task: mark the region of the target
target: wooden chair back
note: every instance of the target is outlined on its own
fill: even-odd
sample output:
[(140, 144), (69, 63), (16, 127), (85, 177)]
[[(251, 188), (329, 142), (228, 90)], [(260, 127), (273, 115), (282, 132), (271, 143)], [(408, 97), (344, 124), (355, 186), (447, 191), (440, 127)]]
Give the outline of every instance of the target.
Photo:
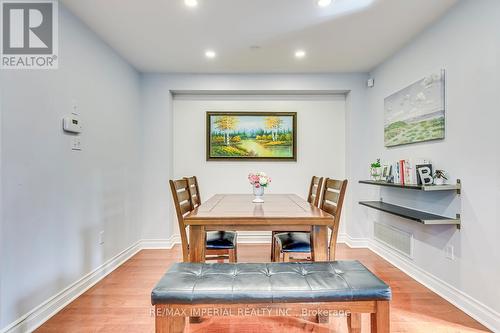
[(193, 208), (190, 195), (188, 181), (185, 179), (180, 179), (178, 180), (171, 180), (169, 181), (177, 217), (179, 226), (179, 233), (180, 231), (182, 250), (184, 263), (189, 261), (189, 248), (186, 227), (184, 223), (184, 218)]
[(337, 240), (340, 222), (342, 208), (348, 181), (346, 180), (338, 180), (326, 178), (324, 184), (321, 202), (320, 209), (329, 213), (334, 216), (334, 221), (330, 228), (332, 230), (330, 240), (329, 249), (330, 247), (329, 256), (329, 260), (335, 260), (335, 251)]
[(183, 179), (187, 180), (188, 184), (189, 191), (191, 199), (192, 207), (193, 209), (201, 205), (201, 199), (199, 190), (198, 183), (196, 176), (191, 176), (193, 177), (186, 177)]
[(323, 178), (319, 177), (313, 176), (311, 182), (307, 199), (307, 201), (317, 207), (320, 199), (323, 182)]

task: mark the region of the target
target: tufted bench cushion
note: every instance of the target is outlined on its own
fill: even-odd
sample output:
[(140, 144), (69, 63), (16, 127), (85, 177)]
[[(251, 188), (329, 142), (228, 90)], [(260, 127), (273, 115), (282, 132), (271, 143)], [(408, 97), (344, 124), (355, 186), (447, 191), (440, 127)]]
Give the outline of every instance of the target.
[(200, 263), (178, 263), (173, 265), (159, 282), (152, 292), (152, 304), (220, 304), (253, 303), (289, 303), (357, 301), (368, 300), (391, 300), (391, 289), (358, 261), (333, 261), (335, 262), (273, 263), (214, 263), (210, 264)]

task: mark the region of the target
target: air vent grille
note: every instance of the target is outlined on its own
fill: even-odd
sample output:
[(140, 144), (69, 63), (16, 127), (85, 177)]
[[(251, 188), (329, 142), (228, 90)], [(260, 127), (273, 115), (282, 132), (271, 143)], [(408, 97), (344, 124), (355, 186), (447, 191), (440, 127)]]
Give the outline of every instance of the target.
[(410, 258), (413, 258), (413, 235), (392, 226), (384, 224), (378, 222), (374, 222), (374, 238), (380, 242), (402, 254)]

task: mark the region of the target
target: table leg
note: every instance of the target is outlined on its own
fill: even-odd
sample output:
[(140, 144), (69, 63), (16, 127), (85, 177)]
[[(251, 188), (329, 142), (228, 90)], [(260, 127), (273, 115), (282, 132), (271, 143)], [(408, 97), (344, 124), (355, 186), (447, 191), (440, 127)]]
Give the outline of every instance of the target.
[(313, 261), (328, 261), (328, 243), (327, 239), (328, 233), (328, 226), (312, 226), (312, 240), (313, 250), (312, 257)]
[(205, 262), (206, 235), (205, 228), (206, 227), (197, 225), (195, 226), (191, 225), (189, 232), (189, 248), (190, 262), (196, 262), (201, 263)]

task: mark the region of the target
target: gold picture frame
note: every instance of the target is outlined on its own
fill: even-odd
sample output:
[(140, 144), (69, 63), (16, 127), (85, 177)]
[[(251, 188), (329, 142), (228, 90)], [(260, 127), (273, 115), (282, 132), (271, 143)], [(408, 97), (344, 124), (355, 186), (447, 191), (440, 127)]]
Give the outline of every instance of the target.
[(222, 160), (241, 161), (297, 161), (297, 112), (206, 112), (206, 161), (218, 161)]

